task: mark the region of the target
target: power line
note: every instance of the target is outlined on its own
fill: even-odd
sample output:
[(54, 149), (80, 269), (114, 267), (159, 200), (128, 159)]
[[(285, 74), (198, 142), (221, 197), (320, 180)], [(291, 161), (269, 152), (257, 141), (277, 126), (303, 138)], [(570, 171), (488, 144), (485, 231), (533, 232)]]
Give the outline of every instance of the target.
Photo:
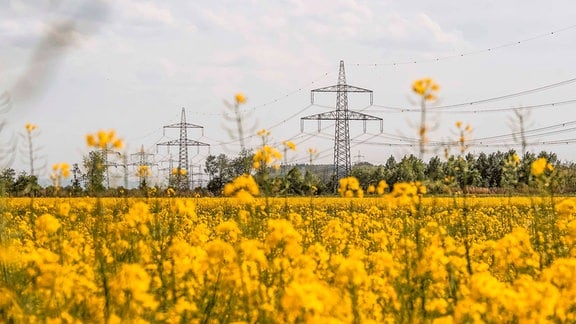
[[(271, 126), (265, 128), (265, 129), (270, 130), (274, 129), (279, 126), (284, 124), (288, 121), (296, 117), (305, 111), (309, 109), (315, 105), (310, 104), (297, 112), (276, 123), (271, 125)], [(212, 141), (218, 142), (218, 144), (213, 144), (213, 146), (221, 146), (233, 144), (241, 142), (240, 141), (240, 139), (236, 139), (228, 141), (221, 141), (204, 136)], [(243, 140), (246, 140), (258, 137), (257, 135), (250, 135), (243, 137)]]
[[(494, 97), (467, 102), (455, 104), (439, 106), (434, 107), (429, 111), (434, 111), (439, 112), (443, 109), (448, 109), (462, 107), (467, 107), (475, 105), (488, 103), (522, 96), (530, 94), (547, 90), (558, 87), (567, 85), (576, 82), (576, 78), (572, 78), (566, 80), (530, 89)], [(411, 108), (397, 107), (377, 105), (372, 105), (372, 106), (400, 112), (419, 112), (421, 109)], [(549, 105), (560, 104), (564, 104), (576, 102), (576, 100), (570, 100), (561, 102), (549, 104)], [(516, 108), (510, 108), (511, 111)]]
[(494, 52), (494, 51), (522, 44), (543, 38), (553, 36), (566, 31), (576, 28), (576, 25), (573, 25), (565, 27), (553, 31), (538, 35), (521, 40), (506, 43), (496, 46), (474, 51), (466, 52), (458, 54), (443, 56), (429, 59), (413, 60), (402, 61), (385, 63), (356, 63), (351, 65), (360, 66), (370, 66), (375, 67), (390, 66), (394, 66), (416, 64), (445, 61), (445, 60), (485, 53)]
[[(565, 139), (546, 141), (541, 141), (537, 142), (527, 143), (524, 145), (531, 146), (556, 145), (567, 145), (576, 143), (576, 138), (569, 138)], [(408, 147), (413, 148), (418, 146), (418, 144), (387, 143), (385, 142), (375, 142), (357, 141), (359, 142), (354, 142), (355, 146), (360, 144), (369, 145), (383, 146), (392, 147)], [(508, 147), (519, 147), (524, 144), (518, 143), (499, 143), (497, 144), (473, 144), (473, 147), (489, 148)]]
[[(324, 78), (333, 73), (331, 72), (327, 72), (302, 86), (298, 88), (288, 92), (285, 94), (270, 100), (264, 103), (257, 105), (241, 109), (240, 113), (249, 113), (261, 108), (263, 108), (276, 103), (297, 93), (300, 92), (313, 85)], [(193, 115), (208, 116), (223, 116), (227, 113), (220, 112), (222, 113), (212, 113), (194, 112)]]
[[(529, 105), (525, 105), (517, 107), (510, 107), (504, 108), (504, 107), (484, 109), (472, 110), (461, 111), (447, 110), (443, 110), (442, 107), (432, 107), (426, 112), (433, 113), (443, 113), (448, 112), (451, 114), (469, 114), (490, 113), (505, 112), (512, 111), (520, 109), (531, 110), (539, 109), (549, 107), (556, 107), (563, 106), (576, 103), (576, 98), (571, 100), (561, 101), (549, 103), (541, 104)], [(372, 106), (390, 110), (390, 111), (385, 113), (419, 113), (421, 109), (417, 108), (403, 108), (386, 106), (376, 105)], [(367, 112), (382, 112), (382, 110), (369, 110), (368, 108)]]
[[(576, 121), (569, 121), (571, 122), (566, 122), (524, 131), (523, 133), (528, 137), (547, 136), (556, 135), (576, 130), (576, 126), (569, 128), (564, 127), (576, 125)], [(512, 140), (514, 136), (521, 135), (523, 132), (514, 132), (505, 134), (491, 136), (467, 140), (466, 142), (473, 145), (478, 144), (485, 142), (507, 140)], [(407, 137), (384, 133), (374, 135), (385, 139), (398, 141), (406, 143), (395, 143), (393, 144), (406, 145), (413, 145), (417, 144), (419, 140), (416, 138)], [(447, 141), (429, 141), (427, 145), (434, 146), (452, 144), (458, 143), (458, 140), (451, 140)], [(559, 130), (553, 130), (557, 128), (564, 128)], [(552, 130), (547, 132), (542, 132), (542, 131)]]
[[(524, 134), (528, 137), (544, 137), (576, 131), (576, 126), (565, 128), (566, 126), (576, 125), (576, 121), (562, 123), (525, 131)], [(501, 142), (505, 140), (513, 140), (514, 136), (520, 134), (520, 132), (514, 132), (516, 133), (505, 134), (467, 140), (466, 144), (477, 147), (506, 146), (514, 145), (515, 146), (521, 145), (520, 143), (508, 144), (502, 144)], [(366, 140), (359, 142), (355, 144), (381, 145), (386, 146), (417, 147), (417, 139), (397, 136), (395, 139), (393, 135), (387, 134), (374, 134), (373, 137), (382, 137), (391, 136), (389, 139), (404, 141), (406, 143), (369, 142)], [(449, 140), (447, 141), (432, 141), (427, 144), (430, 146), (442, 146), (459, 144), (459, 140)], [(527, 144), (534, 145), (546, 145), (547, 143), (570, 144), (571, 139), (566, 140), (560, 140), (533, 142)], [(564, 129), (557, 130), (553, 130), (552, 129), (564, 127)], [(496, 144), (491, 143), (496, 141), (500, 142)], [(541, 132), (545, 130), (552, 130), (547, 132)]]
[(526, 95), (542, 91), (570, 84), (576, 82), (576, 77), (571, 79), (565, 80), (560, 82), (547, 85), (539, 87), (510, 94), (479, 100), (466, 103), (457, 104), (449, 105), (439, 106), (436, 108), (443, 108), (441, 109), (452, 108), (474, 105), (484, 103), (492, 102)]

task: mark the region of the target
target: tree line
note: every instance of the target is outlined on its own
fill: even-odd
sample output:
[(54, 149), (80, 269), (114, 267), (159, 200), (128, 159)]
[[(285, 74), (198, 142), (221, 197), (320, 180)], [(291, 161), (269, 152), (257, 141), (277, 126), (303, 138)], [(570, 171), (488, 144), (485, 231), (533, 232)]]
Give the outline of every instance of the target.
[[(418, 181), (426, 185), (428, 192), (432, 194), (446, 194), (458, 192), (481, 194), (501, 194), (505, 193), (524, 194), (534, 193), (530, 168), (535, 159), (544, 157), (554, 168), (554, 176), (555, 180), (552, 184), (554, 192), (566, 194), (576, 192), (576, 163), (559, 161), (556, 154), (543, 151), (538, 154), (527, 152), (521, 157), (513, 150), (504, 152), (499, 152), (459, 155), (442, 159), (436, 155), (426, 162), (413, 155), (407, 155), (399, 159), (391, 156), (382, 164), (377, 166), (363, 161), (352, 166), (351, 175), (357, 179), (364, 189), (383, 180), (391, 187), (396, 183)], [(98, 151), (93, 151), (83, 158), (82, 164), (72, 164), (70, 180), (67, 185), (60, 188), (39, 185), (37, 176), (28, 174), (24, 171), (17, 173), (13, 168), (6, 168), (0, 171), (0, 191), (6, 196), (82, 196), (99, 194), (105, 196), (147, 196), (152, 191), (159, 196), (169, 187), (173, 187), (173, 179), (168, 179), (168, 185), (148, 187), (146, 182), (140, 183), (139, 188), (129, 189), (121, 187), (109, 188), (105, 185), (106, 173), (105, 159)], [(266, 188), (268, 195), (333, 195), (334, 181), (331, 165), (294, 164), (296, 165), (282, 165), (278, 170), (270, 170), (265, 180), (256, 170), (255, 178), (261, 188)], [(233, 157), (223, 154), (207, 156), (204, 170), (210, 180), (205, 188), (192, 188), (187, 192), (177, 192), (182, 195), (198, 194), (216, 196), (220, 196), (226, 183), (243, 174), (252, 173), (253, 153), (245, 149), (237, 156)]]

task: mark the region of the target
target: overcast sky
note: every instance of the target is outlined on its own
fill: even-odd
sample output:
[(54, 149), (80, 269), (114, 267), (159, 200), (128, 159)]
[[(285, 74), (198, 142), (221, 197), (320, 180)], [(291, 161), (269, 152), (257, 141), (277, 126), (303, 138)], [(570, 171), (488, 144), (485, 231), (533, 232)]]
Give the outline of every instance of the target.
[[(320, 151), (316, 163), (332, 163), (334, 127), (329, 121), (321, 124), (321, 133), (316, 122), (306, 122), (302, 133), (300, 118), (335, 109), (336, 94), (319, 94), (315, 105), (310, 105), (310, 90), (337, 83), (339, 60), (345, 61), (347, 84), (374, 90), (374, 106), (369, 106), (369, 96), (350, 95), (349, 109), (383, 118), (383, 135), (378, 124), (367, 124), (366, 135), (360, 122), (351, 122), (352, 158), (382, 165), (391, 154), (398, 158), (418, 151), (410, 140), (417, 137), (418, 113), (387, 108), (417, 109), (411, 89), (412, 80), (431, 76), (440, 86), (438, 106), (471, 103), (561, 83), (576, 78), (576, 3), (572, 0), (550, 1), (363, 1), (341, 0), (232, 1), (46, 0), (1, 0), (0, 5), (0, 90), (11, 95), (12, 108), (1, 116), (7, 124), (0, 134), (3, 143), (16, 139), (22, 148), (25, 123), (38, 124), (38, 136), (33, 140), (41, 159), (48, 167), (57, 162), (79, 163), (86, 152), (85, 134), (112, 128), (126, 141), (126, 153), (136, 153), (142, 145), (163, 168), (170, 154), (177, 158), (177, 148), (157, 147), (157, 143), (177, 139), (179, 130), (161, 128), (180, 121), (180, 110), (186, 108), (188, 122), (204, 126), (204, 131), (189, 129), (189, 138), (210, 144), (210, 148), (190, 148), (190, 161), (200, 165), (208, 154), (237, 154), (240, 145), (226, 129), (235, 129), (233, 122), (224, 120), (225, 100), (232, 101), (236, 92), (243, 92), (249, 101), (242, 107), (248, 136), (265, 127), (272, 132), (271, 144), (293, 139), (299, 149), (287, 157), (290, 162), (306, 162), (308, 147)], [(456, 138), (454, 123), (459, 120), (473, 127), (472, 140), (517, 132), (511, 108), (564, 102), (575, 99), (576, 82), (567, 82), (544, 90), (500, 100), (447, 108), (430, 108), (429, 123), (436, 125), (429, 138), (433, 141), (448, 141)], [(572, 124), (547, 129), (555, 133), (546, 135), (537, 132), (529, 141), (533, 151), (547, 150), (557, 152), (561, 160), (576, 160), (575, 143), (551, 145), (550, 141), (576, 139)], [(575, 102), (528, 109), (527, 131), (576, 120)], [(470, 152), (509, 150), (514, 139), (503, 137), (499, 145), (471, 146)], [(20, 171), (29, 169), (25, 156), (18, 150), (12, 166)], [(255, 147), (260, 142), (254, 137), (246, 139), (247, 147)]]

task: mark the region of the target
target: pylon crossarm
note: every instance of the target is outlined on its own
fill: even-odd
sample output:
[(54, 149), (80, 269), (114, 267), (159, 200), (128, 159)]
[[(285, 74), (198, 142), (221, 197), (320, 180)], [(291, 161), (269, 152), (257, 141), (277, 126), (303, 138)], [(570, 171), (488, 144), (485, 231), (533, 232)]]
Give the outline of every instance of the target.
[(185, 145), (190, 146), (209, 146), (209, 144), (193, 140), (187, 139)]
[(311, 90), (311, 103), (314, 104), (314, 93), (318, 93), (339, 92), (343, 92), (364, 93), (369, 93), (370, 95), (370, 103), (372, 106), (373, 102), (373, 91), (368, 89), (348, 85), (344, 84), (345, 85), (335, 85)]
[(159, 143), (156, 145), (169, 146), (178, 146), (182, 145), (191, 146), (209, 146), (209, 144), (193, 140), (187, 139), (183, 141), (182, 142), (179, 138), (178, 140), (173, 140), (165, 142)]
[(336, 92), (340, 91), (351, 92), (360, 92), (364, 93), (365, 92), (371, 93), (374, 91), (367, 89), (349, 85), (332, 85), (334, 86), (330, 86), (311, 90), (313, 92)]
[(349, 120), (362, 120), (366, 121), (368, 120), (381, 121), (384, 119), (375, 116), (369, 115), (354, 111), (348, 110), (346, 111), (345, 112), (345, 118)]
[(164, 142), (158, 143), (157, 142), (157, 146), (176, 146), (180, 145), (180, 141), (178, 140), (173, 140), (171, 141)]
[(336, 111), (329, 111), (331, 112), (326, 112), (318, 114), (302, 117), (301, 120), (336, 120), (337, 118)]
[(203, 130), (203, 126), (198, 125), (189, 123), (176, 123), (174, 124), (163, 126), (164, 130), (166, 128), (202, 128)]

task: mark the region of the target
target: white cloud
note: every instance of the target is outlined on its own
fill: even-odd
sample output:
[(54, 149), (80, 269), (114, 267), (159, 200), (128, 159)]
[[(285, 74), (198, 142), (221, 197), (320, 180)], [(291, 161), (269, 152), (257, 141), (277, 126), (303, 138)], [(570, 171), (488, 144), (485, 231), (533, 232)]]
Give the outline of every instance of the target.
[(150, 1), (126, 0), (118, 0), (111, 2), (111, 5), (120, 10), (121, 16), (138, 23), (159, 23), (168, 25), (172, 25), (175, 21), (171, 12), (168, 8), (159, 6)]
[(440, 26), (437, 22), (433, 21), (428, 15), (422, 13), (417, 15), (418, 25), (425, 28), (433, 35), (435, 40), (441, 43), (453, 43), (458, 42), (460, 37), (454, 33), (445, 32)]

